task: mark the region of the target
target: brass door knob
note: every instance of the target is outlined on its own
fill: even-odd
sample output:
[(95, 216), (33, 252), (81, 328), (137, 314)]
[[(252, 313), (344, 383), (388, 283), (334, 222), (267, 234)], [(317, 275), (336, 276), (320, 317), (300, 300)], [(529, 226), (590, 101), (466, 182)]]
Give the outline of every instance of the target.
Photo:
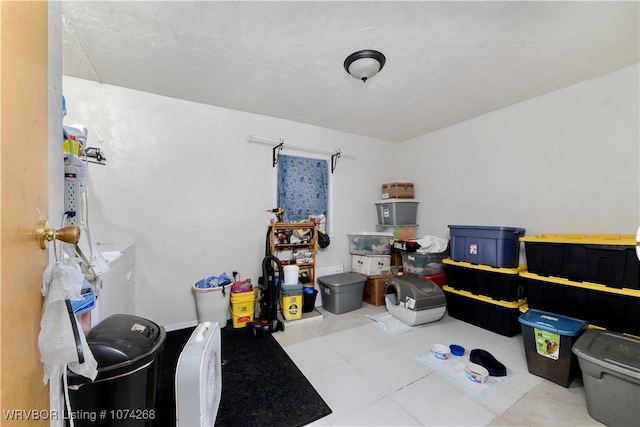
[(77, 244), (80, 237), (80, 227), (76, 225), (69, 226), (58, 229), (50, 228), (47, 220), (42, 220), (38, 223), (37, 234), (41, 249), (46, 249), (48, 245), (48, 242), (55, 240), (59, 240), (66, 243)]

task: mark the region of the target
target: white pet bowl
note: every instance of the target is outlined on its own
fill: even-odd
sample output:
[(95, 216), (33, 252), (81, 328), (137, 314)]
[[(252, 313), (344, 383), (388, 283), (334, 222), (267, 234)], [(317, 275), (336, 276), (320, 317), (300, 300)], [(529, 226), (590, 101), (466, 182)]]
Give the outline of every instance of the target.
[(489, 374), (488, 370), (481, 365), (472, 363), (468, 363), (466, 366), (465, 372), (468, 379), (476, 383), (480, 383), (481, 384), (485, 382)]
[(431, 348), (435, 358), (443, 360), (448, 359), (449, 355), (450, 355), (450, 351), (449, 347), (441, 344), (433, 344)]

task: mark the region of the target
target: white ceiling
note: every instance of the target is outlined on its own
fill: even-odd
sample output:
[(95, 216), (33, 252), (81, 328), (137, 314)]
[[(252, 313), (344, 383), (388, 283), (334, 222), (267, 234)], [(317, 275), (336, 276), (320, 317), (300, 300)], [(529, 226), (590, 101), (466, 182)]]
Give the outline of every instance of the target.
[[(332, 129), (398, 142), (639, 62), (640, 48), (639, 1), (569, 2), (412, 1), (302, 2), (187, 1), (133, 2), (62, 1), (63, 71), (66, 75), (197, 102), (291, 120)], [(388, 61), (380, 73), (365, 83), (348, 76), (342, 65), (348, 54), (361, 49), (375, 49), (384, 53)]]

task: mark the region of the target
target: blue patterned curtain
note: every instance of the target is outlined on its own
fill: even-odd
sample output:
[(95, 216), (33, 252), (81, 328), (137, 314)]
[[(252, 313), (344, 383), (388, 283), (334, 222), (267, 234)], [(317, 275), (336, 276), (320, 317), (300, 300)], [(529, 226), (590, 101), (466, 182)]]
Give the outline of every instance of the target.
[(308, 219), (309, 215), (327, 215), (328, 199), (328, 160), (283, 155), (279, 155), (278, 160), (278, 206), (286, 208), (282, 219), (289, 222)]

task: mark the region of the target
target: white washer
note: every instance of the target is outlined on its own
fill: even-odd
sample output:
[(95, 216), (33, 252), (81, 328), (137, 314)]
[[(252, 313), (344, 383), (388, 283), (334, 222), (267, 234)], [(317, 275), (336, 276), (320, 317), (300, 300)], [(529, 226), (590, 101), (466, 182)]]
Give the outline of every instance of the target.
[(127, 242), (119, 243), (98, 243), (97, 245), (109, 267), (108, 271), (100, 276), (101, 283), (95, 308), (91, 312), (91, 327), (113, 314), (124, 314), (135, 315), (135, 245)]

